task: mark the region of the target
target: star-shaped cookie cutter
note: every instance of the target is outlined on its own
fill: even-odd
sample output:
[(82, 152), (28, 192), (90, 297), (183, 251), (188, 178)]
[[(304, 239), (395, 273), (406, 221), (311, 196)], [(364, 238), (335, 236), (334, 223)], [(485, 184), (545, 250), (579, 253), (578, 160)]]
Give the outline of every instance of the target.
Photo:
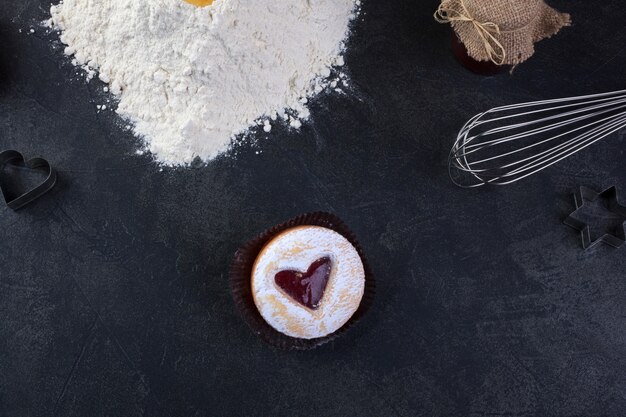
[[(581, 186), (576, 194), (574, 194), (576, 207), (576, 210), (567, 217), (563, 223), (581, 232), (583, 248), (589, 249), (601, 243), (605, 243), (616, 248), (621, 247), (626, 241), (626, 233), (624, 229), (624, 222), (626, 222), (626, 206), (620, 205), (618, 201), (617, 190), (615, 185), (599, 193), (587, 187)], [(575, 217), (576, 213), (585, 206), (585, 201), (594, 202), (600, 198), (606, 198), (608, 202), (607, 210), (621, 217), (625, 221), (612, 233), (607, 232), (597, 239), (592, 241), (590, 229), (589, 225)]]

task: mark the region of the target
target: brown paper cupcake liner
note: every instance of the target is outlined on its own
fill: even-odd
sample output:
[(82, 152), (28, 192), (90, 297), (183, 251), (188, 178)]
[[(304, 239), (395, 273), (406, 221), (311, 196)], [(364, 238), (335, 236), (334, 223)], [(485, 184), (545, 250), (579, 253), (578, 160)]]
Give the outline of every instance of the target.
[[(335, 215), (323, 212), (315, 212), (301, 215), (277, 226), (270, 228), (245, 244), (236, 253), (230, 269), (230, 286), (234, 301), (244, 320), (258, 337), (274, 347), (285, 350), (307, 350), (315, 348), (335, 339), (343, 334), (364, 316), (371, 305), (375, 294), (375, 282), (371, 269), (355, 236), (349, 228)], [(305, 339), (290, 337), (274, 329), (263, 319), (254, 303), (250, 282), (253, 265), (262, 248), (274, 237), (285, 230), (306, 225), (323, 227), (334, 230), (342, 235), (354, 246), (362, 260), (365, 273), (365, 283), (364, 294), (358, 309), (345, 325), (333, 333), (324, 337), (312, 339)]]

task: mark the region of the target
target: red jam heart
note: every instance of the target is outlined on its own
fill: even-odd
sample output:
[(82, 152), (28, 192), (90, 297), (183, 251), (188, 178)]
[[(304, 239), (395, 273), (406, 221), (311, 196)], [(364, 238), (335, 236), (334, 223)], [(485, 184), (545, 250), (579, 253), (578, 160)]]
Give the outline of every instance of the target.
[(319, 307), (320, 302), (323, 297), (330, 275), (332, 264), (330, 257), (324, 257), (317, 260), (311, 264), (306, 273), (298, 271), (288, 270), (278, 272), (275, 276), (275, 282), (286, 294), (299, 303), (310, 309), (315, 310)]

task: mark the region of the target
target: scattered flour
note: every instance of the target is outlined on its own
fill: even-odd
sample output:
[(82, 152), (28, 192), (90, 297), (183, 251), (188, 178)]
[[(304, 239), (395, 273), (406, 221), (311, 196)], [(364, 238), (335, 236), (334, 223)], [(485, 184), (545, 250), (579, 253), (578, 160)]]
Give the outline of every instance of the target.
[(180, 0), (65, 0), (51, 7), (50, 25), (61, 31), (60, 38), (66, 46), (65, 53), (73, 57), (73, 64), (84, 69), (88, 80), (97, 75), (119, 99), (117, 112), (132, 123), (135, 134), (145, 139), (147, 148), (162, 163), (172, 165), (189, 164), (197, 157), (208, 160), (225, 151), (235, 136), (244, 133), (253, 126), (259, 126), (268, 133), (279, 118), (297, 129), (309, 115), (307, 98), (319, 93), (329, 86), (333, 88), (346, 77), (331, 77), (333, 67), (343, 66), (342, 53), (350, 22), (358, 11), (359, 0), (216, 0), (210, 7), (198, 8)]

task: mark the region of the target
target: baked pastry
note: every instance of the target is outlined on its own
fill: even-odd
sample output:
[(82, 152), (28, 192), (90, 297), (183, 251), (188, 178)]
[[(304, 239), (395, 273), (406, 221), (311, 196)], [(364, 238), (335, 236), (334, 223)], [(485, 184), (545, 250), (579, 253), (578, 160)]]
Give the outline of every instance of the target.
[(336, 331), (346, 324), (358, 309), (364, 294), (365, 284), (365, 272), (362, 260), (356, 249), (345, 237), (333, 230), (318, 226), (298, 226), (281, 232), (268, 242), (258, 255), (252, 268), (251, 287), (254, 302), (263, 319), (274, 329), (290, 337), (309, 339), (324, 337)]
[(343, 334), (364, 316), (373, 301), (375, 283), (370, 268), (354, 235), (338, 217), (330, 213), (317, 212), (301, 215), (267, 230), (245, 244), (236, 252), (230, 271), (230, 283), (233, 299), (243, 318), (257, 336), (276, 348), (305, 350), (315, 348)]

